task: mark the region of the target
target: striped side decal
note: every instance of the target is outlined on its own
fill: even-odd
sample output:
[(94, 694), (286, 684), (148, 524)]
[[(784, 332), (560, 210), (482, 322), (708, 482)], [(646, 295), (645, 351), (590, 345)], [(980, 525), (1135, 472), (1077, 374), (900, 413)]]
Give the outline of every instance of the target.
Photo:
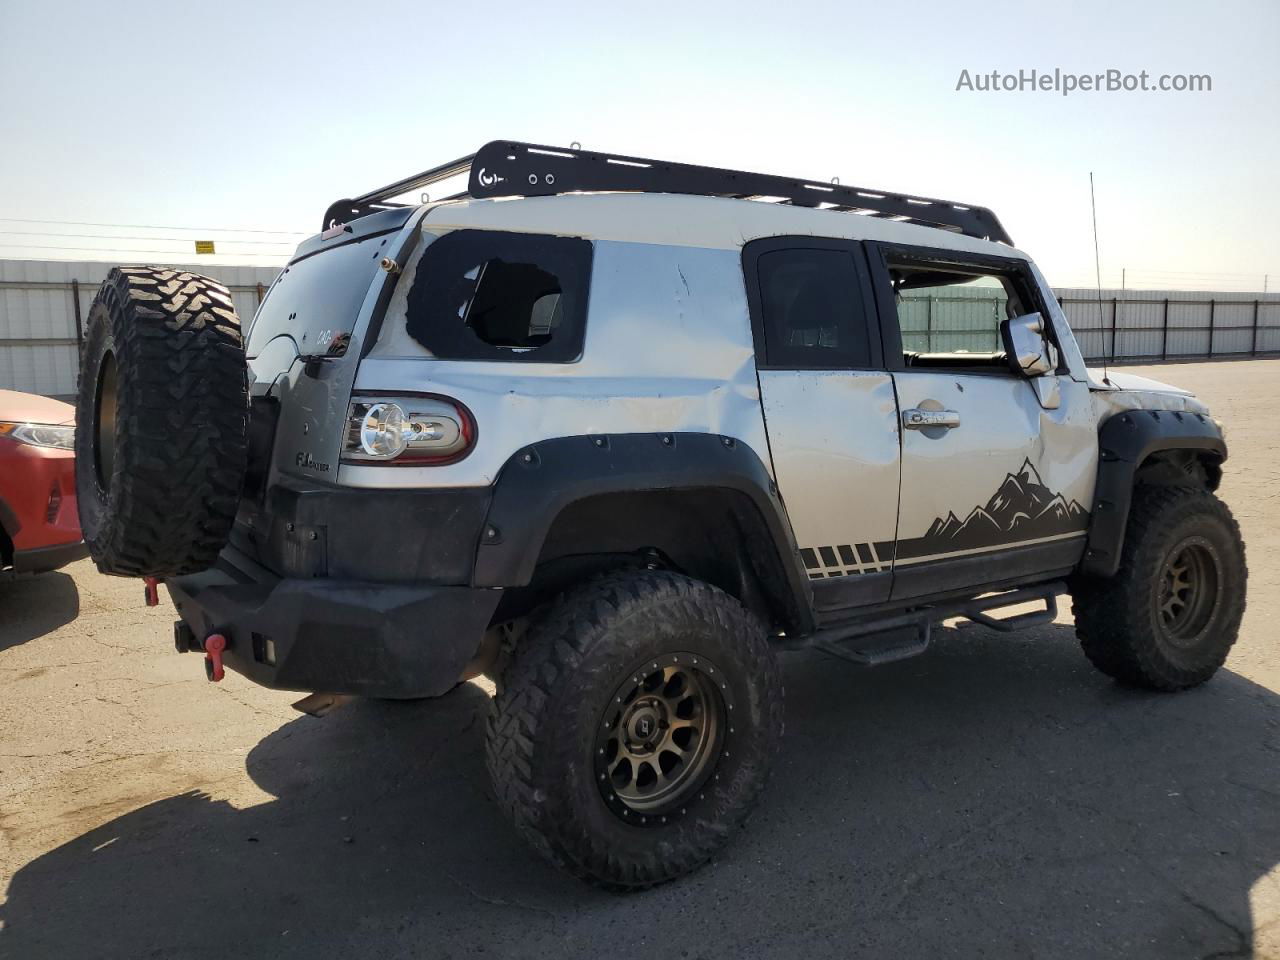
[(880, 550), (886, 548), (887, 544), (860, 543), (801, 548), (800, 554), (810, 579), (814, 580), (890, 571), (892, 563), (891, 550), (886, 550), (882, 559)]

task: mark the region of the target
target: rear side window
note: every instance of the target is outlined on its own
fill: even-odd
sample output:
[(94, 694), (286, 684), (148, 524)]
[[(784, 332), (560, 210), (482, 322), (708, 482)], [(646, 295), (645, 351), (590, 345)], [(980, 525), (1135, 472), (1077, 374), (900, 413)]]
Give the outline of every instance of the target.
[(802, 369), (825, 368), (865, 368), (873, 365), (866, 299), (865, 267), (860, 269), (856, 251), (834, 241), (831, 246), (793, 246), (759, 250), (754, 257), (756, 288), (754, 300), (758, 340), (762, 335), (766, 366)]
[(462, 230), (451, 232), (432, 243), (421, 257), (407, 301), (406, 333), (440, 359), (570, 362), (582, 355), (592, 248), (584, 239), (487, 231)]

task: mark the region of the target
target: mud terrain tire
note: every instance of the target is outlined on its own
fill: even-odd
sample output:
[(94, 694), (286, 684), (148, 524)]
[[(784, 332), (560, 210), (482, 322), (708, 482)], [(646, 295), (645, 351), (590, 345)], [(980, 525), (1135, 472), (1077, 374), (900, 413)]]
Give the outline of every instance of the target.
[(1182, 487), (1144, 486), (1136, 489), (1118, 573), (1112, 579), (1081, 578), (1072, 585), (1077, 634), (1086, 655), (1099, 670), (1124, 683), (1164, 691), (1177, 691), (1205, 682), (1222, 666), (1238, 634), (1245, 606), (1247, 571), (1244, 548), (1238, 525), (1225, 504), (1207, 490)]
[(246, 466), (248, 404), (246, 363), (239, 320), (227, 288), (213, 279), (178, 270), (150, 267), (123, 267), (111, 269), (90, 308), (84, 333), (75, 438), (77, 498), (83, 535), (100, 572), (128, 576), (174, 576), (208, 569), (225, 543), (237, 508)]
[[(758, 798), (783, 732), (782, 683), (763, 625), (735, 599), (709, 585), (665, 570), (608, 574), (562, 596), (517, 645), (500, 684), (489, 720), (487, 761), (497, 800), (521, 833), (547, 859), (584, 880), (617, 892), (642, 889), (689, 873), (709, 859), (745, 821)], [(619, 729), (655, 731), (663, 727), (648, 749), (631, 745), (656, 768), (661, 764), (667, 793), (657, 789), (633, 807), (620, 801), (615, 755), (607, 755), (601, 738), (616, 744)], [(706, 706), (684, 715), (678, 704), (660, 725), (644, 710), (674, 689), (673, 702), (698, 688)], [(721, 723), (714, 738), (691, 734), (684, 746), (689, 767), (670, 766), (671, 756), (661, 744), (672, 745), (689, 717), (706, 732)], [(643, 784), (641, 773), (626, 788)]]

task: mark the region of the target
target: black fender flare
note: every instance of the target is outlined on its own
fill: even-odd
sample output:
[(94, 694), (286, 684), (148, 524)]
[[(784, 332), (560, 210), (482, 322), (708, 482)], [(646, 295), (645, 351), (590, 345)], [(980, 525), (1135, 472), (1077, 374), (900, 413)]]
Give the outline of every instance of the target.
[(1200, 413), (1160, 410), (1131, 410), (1114, 414), (1101, 423), (1099, 430), (1099, 465), (1086, 552), (1080, 566), (1081, 573), (1106, 577), (1114, 576), (1118, 570), (1137, 471), (1152, 454), (1170, 450), (1187, 450), (1199, 452), (1222, 461), (1227, 458), (1227, 447), (1220, 427), (1211, 417)]
[(545, 440), (523, 447), (508, 459), (495, 482), (486, 521), (481, 530), (473, 576), (474, 587), (508, 587), (529, 584), (547, 534), (560, 512), (573, 503), (596, 495), (663, 490), (717, 489), (744, 495), (758, 511), (778, 556), (789, 596), (782, 598), (802, 629), (812, 629), (811, 587), (802, 572), (796, 540), (777, 488), (756, 451), (738, 439), (711, 434), (674, 432), (570, 436)]

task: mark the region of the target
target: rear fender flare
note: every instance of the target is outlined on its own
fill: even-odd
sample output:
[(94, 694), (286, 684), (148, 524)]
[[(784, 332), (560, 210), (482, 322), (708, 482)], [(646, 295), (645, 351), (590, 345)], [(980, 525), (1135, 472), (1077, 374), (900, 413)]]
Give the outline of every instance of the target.
[(754, 506), (769, 533), (786, 582), (783, 589), (789, 596), (773, 597), (791, 611), (799, 629), (812, 629), (811, 591), (802, 570), (794, 534), (776, 486), (760, 458), (750, 446), (734, 438), (695, 433), (646, 433), (572, 436), (541, 441), (518, 450), (504, 465), (494, 486), (492, 499), (477, 549), (472, 585), (479, 587), (510, 587), (528, 584), (532, 578), (547, 534), (559, 514), (573, 503), (597, 495), (668, 490), (718, 490), (745, 495)]

